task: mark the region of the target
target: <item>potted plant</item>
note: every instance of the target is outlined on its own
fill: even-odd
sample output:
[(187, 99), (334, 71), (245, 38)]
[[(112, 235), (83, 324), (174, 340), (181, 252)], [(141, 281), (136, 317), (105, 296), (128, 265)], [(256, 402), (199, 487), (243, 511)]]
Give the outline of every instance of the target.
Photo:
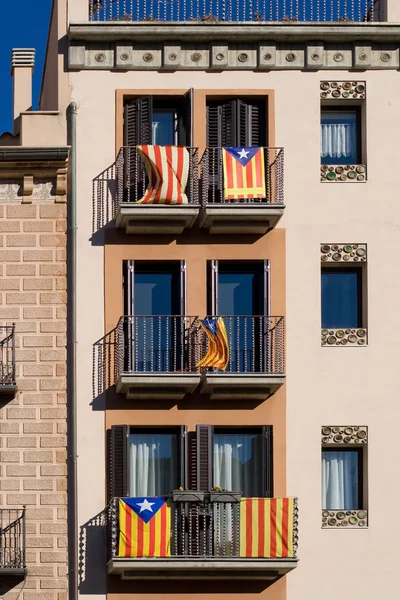
[(209, 493), (209, 502), (212, 503), (220, 502), (231, 503), (239, 503), (242, 496), (242, 492), (237, 492), (225, 490), (215, 485)]
[(204, 502), (204, 491), (194, 490), (187, 490), (182, 487), (172, 491), (172, 502)]

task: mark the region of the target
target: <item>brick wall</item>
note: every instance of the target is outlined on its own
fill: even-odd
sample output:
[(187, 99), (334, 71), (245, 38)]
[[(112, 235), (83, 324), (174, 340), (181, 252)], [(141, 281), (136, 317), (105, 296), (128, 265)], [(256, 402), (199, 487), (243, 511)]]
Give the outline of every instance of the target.
[(28, 576), (23, 582), (2, 581), (0, 571), (0, 596), (6, 600), (67, 600), (66, 445), (66, 335), (66, 205), (55, 203), (52, 197), (43, 202), (33, 200), (32, 204), (21, 204), (21, 198), (16, 198), (11, 203), (0, 202), (0, 324), (16, 323), (17, 396), (10, 401), (0, 404), (0, 508), (27, 506), (27, 556)]

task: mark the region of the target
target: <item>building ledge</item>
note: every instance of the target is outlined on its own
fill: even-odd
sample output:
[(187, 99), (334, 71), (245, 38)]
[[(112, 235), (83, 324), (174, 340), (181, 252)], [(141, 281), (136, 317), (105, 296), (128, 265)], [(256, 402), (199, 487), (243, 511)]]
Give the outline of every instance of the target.
[(210, 204), (203, 208), (200, 217), (199, 226), (208, 229), (211, 234), (255, 234), (262, 235), (275, 227), (282, 216), (284, 212), (284, 206), (280, 206), (264, 204), (228, 205), (220, 204), (212, 205)]
[(246, 373), (206, 373), (202, 378), (200, 391), (204, 394), (208, 394), (211, 399), (220, 400), (229, 400), (235, 398), (239, 399), (244, 398), (252, 400), (264, 400), (271, 396), (283, 385), (285, 378), (285, 374)]
[(17, 393), (19, 387), (15, 384), (0, 384), (0, 399), (10, 399), (15, 397)]
[(5, 568), (0, 568), (0, 581), (2, 577), (7, 578), (17, 578), (24, 579), (26, 576), (28, 572), (27, 568), (22, 568), (24, 567), (19, 568), (9, 567), (3, 567)]
[(116, 389), (118, 393), (125, 394), (128, 400), (134, 399), (155, 400), (163, 399), (168, 400), (180, 400), (187, 394), (193, 392), (200, 382), (200, 375), (193, 373), (136, 373), (135, 374), (123, 373), (118, 378)]
[(116, 226), (120, 228), (124, 228), (128, 234), (179, 234), (186, 228), (192, 227), (199, 213), (199, 206), (190, 204), (180, 205), (158, 205), (127, 203), (127, 202), (120, 205), (116, 218)]
[(266, 580), (273, 581), (288, 573), (297, 567), (298, 559), (243, 559), (237, 558), (215, 559), (195, 558), (197, 559), (183, 558), (157, 559), (114, 558), (107, 563), (108, 573), (120, 575), (123, 580), (138, 579), (200, 579), (221, 580), (225, 579), (250, 580)]
[(358, 23), (344, 22), (340, 23), (290, 22), (261, 23), (257, 22), (211, 22), (200, 24), (196, 22), (140, 22), (95, 21), (70, 23), (68, 34), (69, 40), (83, 40), (104, 42), (135, 39), (136, 43), (140, 41), (163, 40), (184, 40), (193, 41), (230, 40), (239, 42), (252, 41), (259, 39), (278, 42), (313, 41), (344, 42), (358, 41), (391, 42), (398, 42), (400, 35), (400, 24), (382, 22), (378, 23)]

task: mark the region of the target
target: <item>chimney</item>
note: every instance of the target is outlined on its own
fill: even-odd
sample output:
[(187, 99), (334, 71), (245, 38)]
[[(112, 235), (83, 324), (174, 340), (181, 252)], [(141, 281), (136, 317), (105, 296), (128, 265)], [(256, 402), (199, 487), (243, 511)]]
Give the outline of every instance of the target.
[(32, 80), (35, 58), (35, 49), (21, 49), (17, 48), (12, 50), (11, 59), (11, 74), (13, 78), (13, 135), (18, 134), (20, 129), (20, 113), (32, 109)]

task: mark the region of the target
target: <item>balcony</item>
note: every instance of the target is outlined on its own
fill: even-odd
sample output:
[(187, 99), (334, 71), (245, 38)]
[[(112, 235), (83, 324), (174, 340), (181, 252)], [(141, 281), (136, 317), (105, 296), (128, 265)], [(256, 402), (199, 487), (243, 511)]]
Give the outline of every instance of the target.
[(257, 517), (252, 519), (252, 534), (259, 539), (259, 546), (264, 532), (269, 530), (270, 534), (262, 551), (257, 551), (257, 557), (252, 557), (248, 549), (248, 517), (245, 522), (242, 502), (211, 502), (210, 495), (205, 493), (205, 500), (201, 502), (171, 502), (171, 530), (169, 535), (170, 557), (135, 557), (136, 551), (129, 552), (130, 557), (120, 557), (119, 538), (120, 527), (117, 497), (111, 501), (108, 511), (108, 573), (120, 575), (123, 580), (152, 579), (165, 579), (240, 580), (264, 580), (267, 585), (272, 583), (295, 568), (297, 564), (298, 516), (297, 499), (271, 499), (271, 504), (281, 502), (283, 506), (289, 507), (286, 513), (286, 525), (282, 525), (281, 548), (271, 532), (276, 532), (280, 527), (276, 513), (272, 508), (266, 508), (264, 514), (267, 527), (263, 531), (263, 523)]
[(17, 391), (15, 363), (15, 325), (9, 326), (0, 326), (0, 399), (9, 399), (14, 397)]
[[(263, 148), (265, 181), (265, 198), (251, 198), (232, 200), (226, 198), (224, 192), (225, 182), (222, 155), (222, 148), (207, 148), (201, 160), (202, 208), (199, 225), (209, 230), (211, 234), (227, 233), (232, 234), (256, 234), (261, 235), (274, 228), (284, 212), (284, 153), (283, 148)], [(253, 182), (249, 182), (250, 187)]]
[(26, 538), (25, 509), (0, 509), (0, 577), (12, 577), (23, 578), (26, 574)]
[[(284, 344), (285, 338), (284, 317), (250, 316), (224, 316), (223, 318), (227, 332), (230, 355), (230, 359), (226, 371), (211, 370), (204, 370), (201, 383), (201, 392), (209, 395), (211, 399), (220, 400), (231, 400), (235, 398), (243, 398), (255, 400), (264, 400), (272, 395), (283, 385), (285, 378), (285, 367)], [(201, 340), (201, 344), (205, 345), (205, 341)]]
[(120, 319), (117, 329), (116, 349), (117, 373), (117, 392), (125, 394), (128, 399), (154, 399), (179, 400), (196, 388), (200, 381), (200, 374), (196, 366), (199, 359), (198, 355), (199, 347), (198, 339), (200, 334), (197, 317), (181, 316), (125, 316)]
[(128, 21), (138, 22), (142, 21), (181, 22), (295, 22), (354, 22), (361, 23), (380, 20), (380, 0), (354, 0), (350, 3), (337, 0), (272, 0), (266, 4), (264, 0), (255, 0), (239, 3), (233, 0), (204, 0), (195, 4), (190, 0), (180, 0), (176, 2), (160, 2), (156, 0), (136, 0), (128, 2), (127, 0), (89, 0), (89, 21)]
[[(152, 203), (137, 203), (144, 197), (149, 180), (145, 165), (136, 147), (122, 147), (116, 159), (116, 180), (117, 185), (116, 196), (116, 226), (124, 228), (127, 233), (140, 234), (180, 234), (184, 229), (192, 227), (199, 213), (198, 148), (186, 148), (188, 164), (188, 177), (185, 192), (186, 203), (166, 204), (156, 198)], [(176, 189), (176, 180), (172, 181), (173, 177), (169, 183), (168, 194)]]

